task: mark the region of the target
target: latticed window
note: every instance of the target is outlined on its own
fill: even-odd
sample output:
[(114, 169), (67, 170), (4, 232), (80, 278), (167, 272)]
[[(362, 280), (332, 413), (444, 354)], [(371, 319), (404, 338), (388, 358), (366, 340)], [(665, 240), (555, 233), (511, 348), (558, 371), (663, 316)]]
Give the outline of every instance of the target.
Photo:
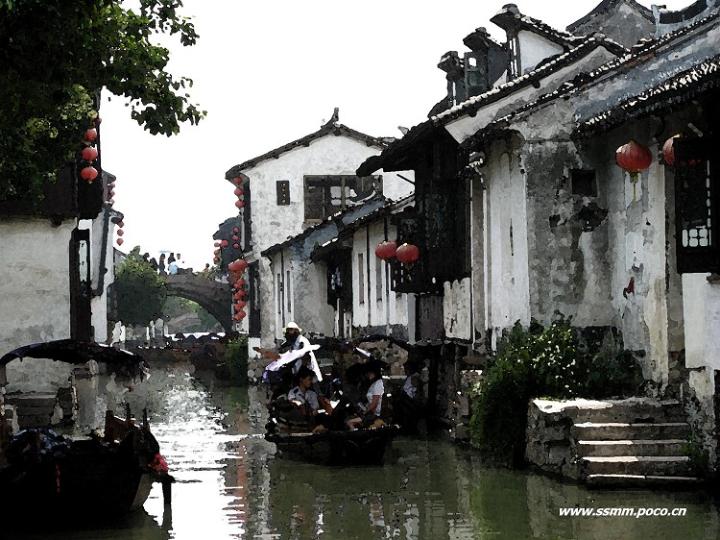
[(716, 139), (707, 138), (678, 138), (674, 140), (675, 158), (676, 219), (677, 265), (679, 273), (703, 273), (720, 271), (720, 235), (718, 217), (720, 210), (720, 181), (718, 177), (718, 161), (712, 154), (712, 147), (716, 145)]

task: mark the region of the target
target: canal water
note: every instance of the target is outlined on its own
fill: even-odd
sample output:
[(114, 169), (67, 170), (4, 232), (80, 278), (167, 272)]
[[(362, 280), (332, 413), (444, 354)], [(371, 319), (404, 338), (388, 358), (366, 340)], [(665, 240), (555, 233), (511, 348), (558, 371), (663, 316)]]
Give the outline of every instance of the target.
[[(176, 365), (170, 368), (155, 368), (150, 379), (124, 395), (136, 412), (148, 406), (153, 430), (178, 482), (174, 484), (172, 509), (164, 508), (160, 487), (156, 485), (143, 511), (101, 530), (83, 528), (83, 508), (77, 508), (77, 529), (11, 534), (13, 540), (47, 539), (126, 540), (323, 539), (351, 540), (396, 539), (501, 539), (595, 540), (714, 539), (720, 535), (720, 517), (714, 499), (701, 493), (670, 493), (639, 491), (591, 491), (534, 474), (485, 467), (474, 452), (441, 440), (397, 439), (391, 460), (382, 467), (331, 468), (288, 461), (275, 455), (275, 447), (261, 438), (265, 421), (264, 392), (260, 389), (228, 388), (215, 384), (211, 376), (190, 373), (190, 365)], [(631, 518), (627, 517), (568, 518), (558, 515), (561, 507), (615, 508), (626, 507), (687, 508), (686, 517)]]

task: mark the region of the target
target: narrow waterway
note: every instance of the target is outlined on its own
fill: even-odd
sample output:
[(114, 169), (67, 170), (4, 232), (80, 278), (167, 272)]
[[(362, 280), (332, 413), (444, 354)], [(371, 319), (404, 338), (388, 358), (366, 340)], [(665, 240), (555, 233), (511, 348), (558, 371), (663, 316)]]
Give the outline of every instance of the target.
[[(174, 485), (172, 511), (164, 507), (160, 487), (155, 487), (143, 511), (104, 530), (83, 529), (10, 535), (14, 539), (179, 539), (183, 540), (266, 539), (491, 539), (643, 539), (716, 539), (720, 533), (720, 518), (714, 500), (700, 493), (671, 494), (641, 491), (595, 492), (532, 474), (484, 467), (474, 453), (441, 440), (399, 439), (386, 466), (370, 468), (330, 468), (293, 462), (275, 456), (274, 445), (263, 441), (264, 393), (256, 389), (222, 388), (210, 379), (188, 374), (188, 364), (155, 369), (151, 378), (126, 395), (134, 411), (149, 407), (153, 430), (178, 482)], [(559, 507), (637, 507), (688, 508), (686, 517), (622, 518), (560, 518)], [(78, 507), (76, 522), (83, 523), (83, 510)]]

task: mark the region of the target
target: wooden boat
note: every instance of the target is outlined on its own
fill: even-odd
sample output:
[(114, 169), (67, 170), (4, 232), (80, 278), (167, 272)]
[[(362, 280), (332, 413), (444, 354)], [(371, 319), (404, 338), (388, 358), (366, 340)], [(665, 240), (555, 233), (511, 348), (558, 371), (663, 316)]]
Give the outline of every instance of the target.
[(383, 464), (386, 452), (391, 445), (393, 439), (398, 432), (398, 427), (394, 425), (384, 425), (380, 427), (361, 429), (353, 431), (341, 430), (329, 430), (318, 432), (268, 432), (265, 436), (266, 440), (275, 443), (281, 456), (313, 463), (333, 465), (379, 465)]
[[(153, 481), (162, 482), (169, 503), (169, 486), (172, 481), (157, 441), (150, 431), (146, 411), (141, 425), (137, 425), (128, 408), (125, 419), (119, 418), (107, 411), (104, 436), (90, 436), (78, 439), (63, 437), (48, 429), (30, 429), (22, 431), (5, 445), (4, 452), (9, 464), (0, 470), (0, 505), (4, 515), (19, 518), (45, 516), (77, 518), (77, 512), (100, 519), (123, 514), (142, 507), (149, 495)], [(46, 358), (80, 364), (91, 358), (127, 374), (143, 372), (143, 361), (140, 356), (95, 344), (64, 340), (21, 348), (0, 358), (0, 367), (17, 358)]]

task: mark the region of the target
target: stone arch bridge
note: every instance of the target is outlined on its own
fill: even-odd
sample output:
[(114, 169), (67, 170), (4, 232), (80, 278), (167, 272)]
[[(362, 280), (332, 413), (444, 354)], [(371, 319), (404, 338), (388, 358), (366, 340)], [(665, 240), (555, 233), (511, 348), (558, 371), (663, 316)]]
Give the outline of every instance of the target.
[(213, 278), (191, 273), (174, 274), (165, 276), (167, 294), (187, 299), (195, 302), (201, 306), (217, 319), (226, 333), (232, 332), (231, 303), (231, 292), (227, 283), (217, 281)]

